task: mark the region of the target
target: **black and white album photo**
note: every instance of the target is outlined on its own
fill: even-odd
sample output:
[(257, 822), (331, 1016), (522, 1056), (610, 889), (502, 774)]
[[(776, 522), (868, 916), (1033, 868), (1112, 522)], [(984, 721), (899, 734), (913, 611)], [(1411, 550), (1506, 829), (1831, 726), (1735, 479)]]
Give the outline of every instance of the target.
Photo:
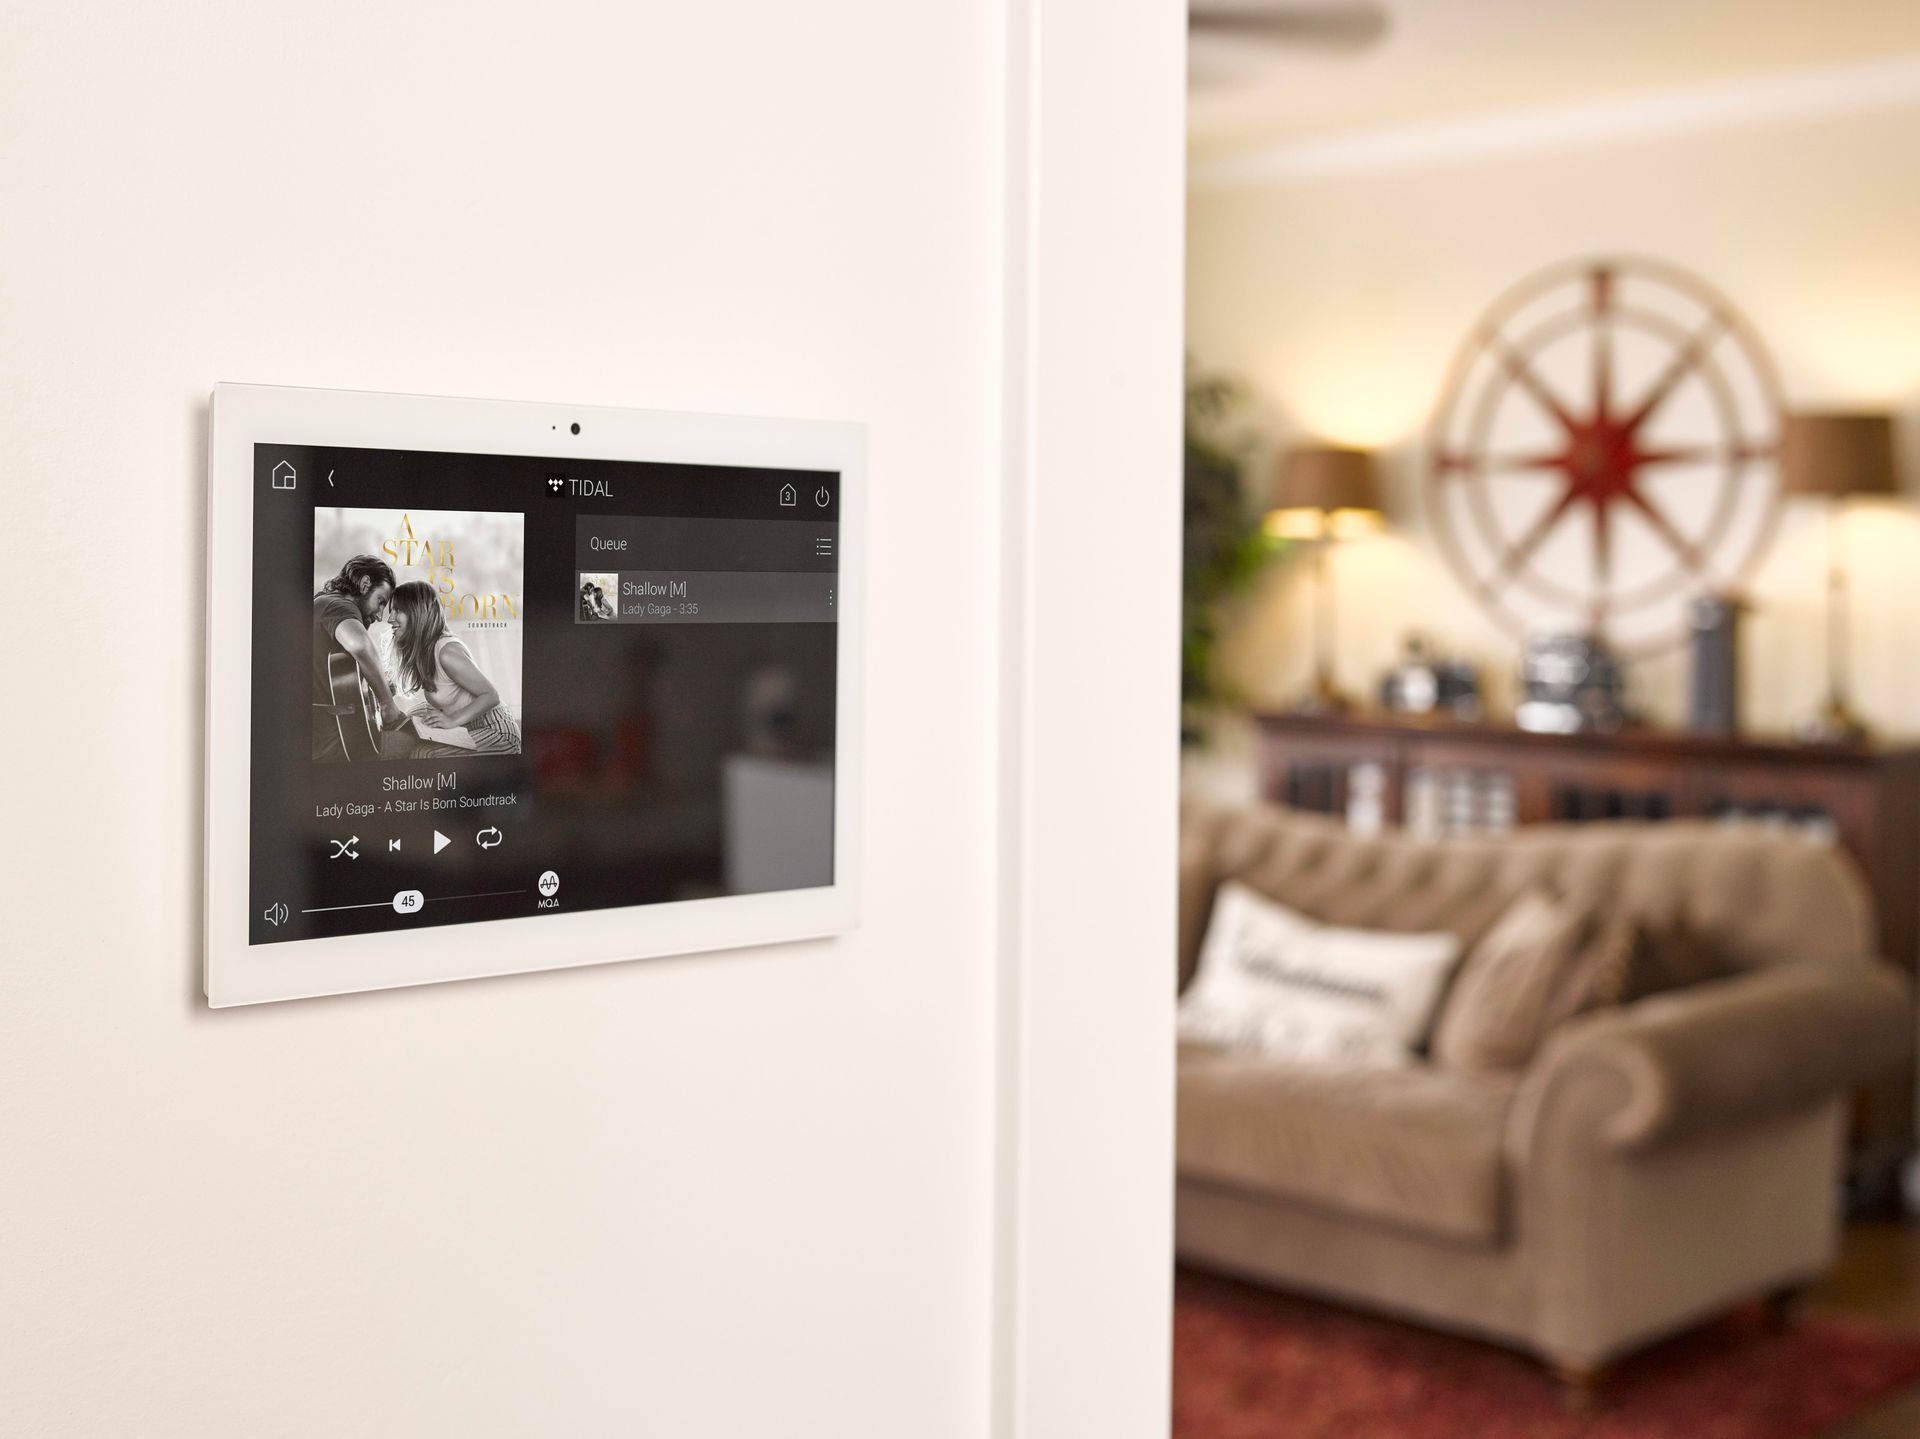
[(393, 761), (521, 752), (522, 605), (525, 597), (523, 516), (516, 512), (320, 508), (315, 511), (312, 686), (314, 762)]
[(616, 619), (618, 614), (618, 575), (614, 573), (580, 572), (579, 577), (577, 620), (584, 622), (608, 621)]

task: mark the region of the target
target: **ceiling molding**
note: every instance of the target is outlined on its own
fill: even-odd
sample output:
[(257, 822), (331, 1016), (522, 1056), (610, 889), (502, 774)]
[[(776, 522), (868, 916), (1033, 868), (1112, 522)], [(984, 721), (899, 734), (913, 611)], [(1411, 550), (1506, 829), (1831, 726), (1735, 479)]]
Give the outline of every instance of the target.
[(1188, 177), (1191, 188), (1238, 188), (1326, 176), (1385, 171), (1679, 134), (1732, 129), (1773, 122), (1920, 104), (1920, 52), (1860, 63), (1776, 73), (1604, 100), (1486, 112), (1450, 119), (1233, 148), (1193, 159)]

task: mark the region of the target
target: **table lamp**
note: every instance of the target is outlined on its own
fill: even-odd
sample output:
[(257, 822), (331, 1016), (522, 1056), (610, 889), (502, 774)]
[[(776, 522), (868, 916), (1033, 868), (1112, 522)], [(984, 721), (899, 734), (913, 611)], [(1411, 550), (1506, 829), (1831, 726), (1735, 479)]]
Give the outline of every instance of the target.
[(1315, 667), (1311, 688), (1298, 707), (1313, 712), (1343, 712), (1351, 707), (1351, 700), (1339, 690), (1333, 675), (1333, 597), (1326, 552), (1334, 541), (1378, 529), (1381, 517), (1378, 485), (1371, 453), (1355, 449), (1318, 445), (1293, 448), (1284, 455), (1275, 474), (1266, 530), (1274, 536), (1308, 541), (1313, 546), (1315, 601)]
[(1820, 497), (1825, 500), (1828, 550), (1827, 609), (1828, 692), (1814, 720), (1804, 729), (1808, 738), (1827, 741), (1854, 741), (1865, 737), (1866, 730), (1849, 703), (1849, 595), (1839, 513), (1848, 499), (1897, 493), (1891, 418), (1883, 413), (1798, 413), (1787, 416), (1783, 427), (1780, 456), (1782, 487), (1786, 494)]

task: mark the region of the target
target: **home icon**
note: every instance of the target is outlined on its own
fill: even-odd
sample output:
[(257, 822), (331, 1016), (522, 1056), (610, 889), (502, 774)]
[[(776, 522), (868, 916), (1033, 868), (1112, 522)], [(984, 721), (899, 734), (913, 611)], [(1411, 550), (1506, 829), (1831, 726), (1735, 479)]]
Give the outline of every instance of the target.
[(274, 489), (291, 490), (296, 489), (296, 476), (295, 467), (288, 461), (283, 460), (276, 465), (272, 472), (272, 485)]
[(779, 493), (779, 503), (783, 506), (794, 506), (797, 502), (797, 493), (792, 483), (784, 484)]

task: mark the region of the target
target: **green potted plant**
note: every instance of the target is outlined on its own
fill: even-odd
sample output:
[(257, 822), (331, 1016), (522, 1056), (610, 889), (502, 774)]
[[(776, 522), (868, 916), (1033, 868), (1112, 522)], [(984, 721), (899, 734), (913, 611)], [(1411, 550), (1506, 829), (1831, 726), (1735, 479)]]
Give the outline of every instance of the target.
[(1203, 373), (1189, 359), (1185, 375), (1183, 566), (1181, 685), (1183, 745), (1199, 743), (1207, 714), (1242, 698), (1217, 671), (1217, 648), (1228, 619), (1229, 601), (1244, 592), (1282, 545), (1265, 535), (1257, 509), (1249, 503), (1243, 476), (1251, 440), (1236, 419), (1247, 398), (1243, 384), (1228, 376)]

